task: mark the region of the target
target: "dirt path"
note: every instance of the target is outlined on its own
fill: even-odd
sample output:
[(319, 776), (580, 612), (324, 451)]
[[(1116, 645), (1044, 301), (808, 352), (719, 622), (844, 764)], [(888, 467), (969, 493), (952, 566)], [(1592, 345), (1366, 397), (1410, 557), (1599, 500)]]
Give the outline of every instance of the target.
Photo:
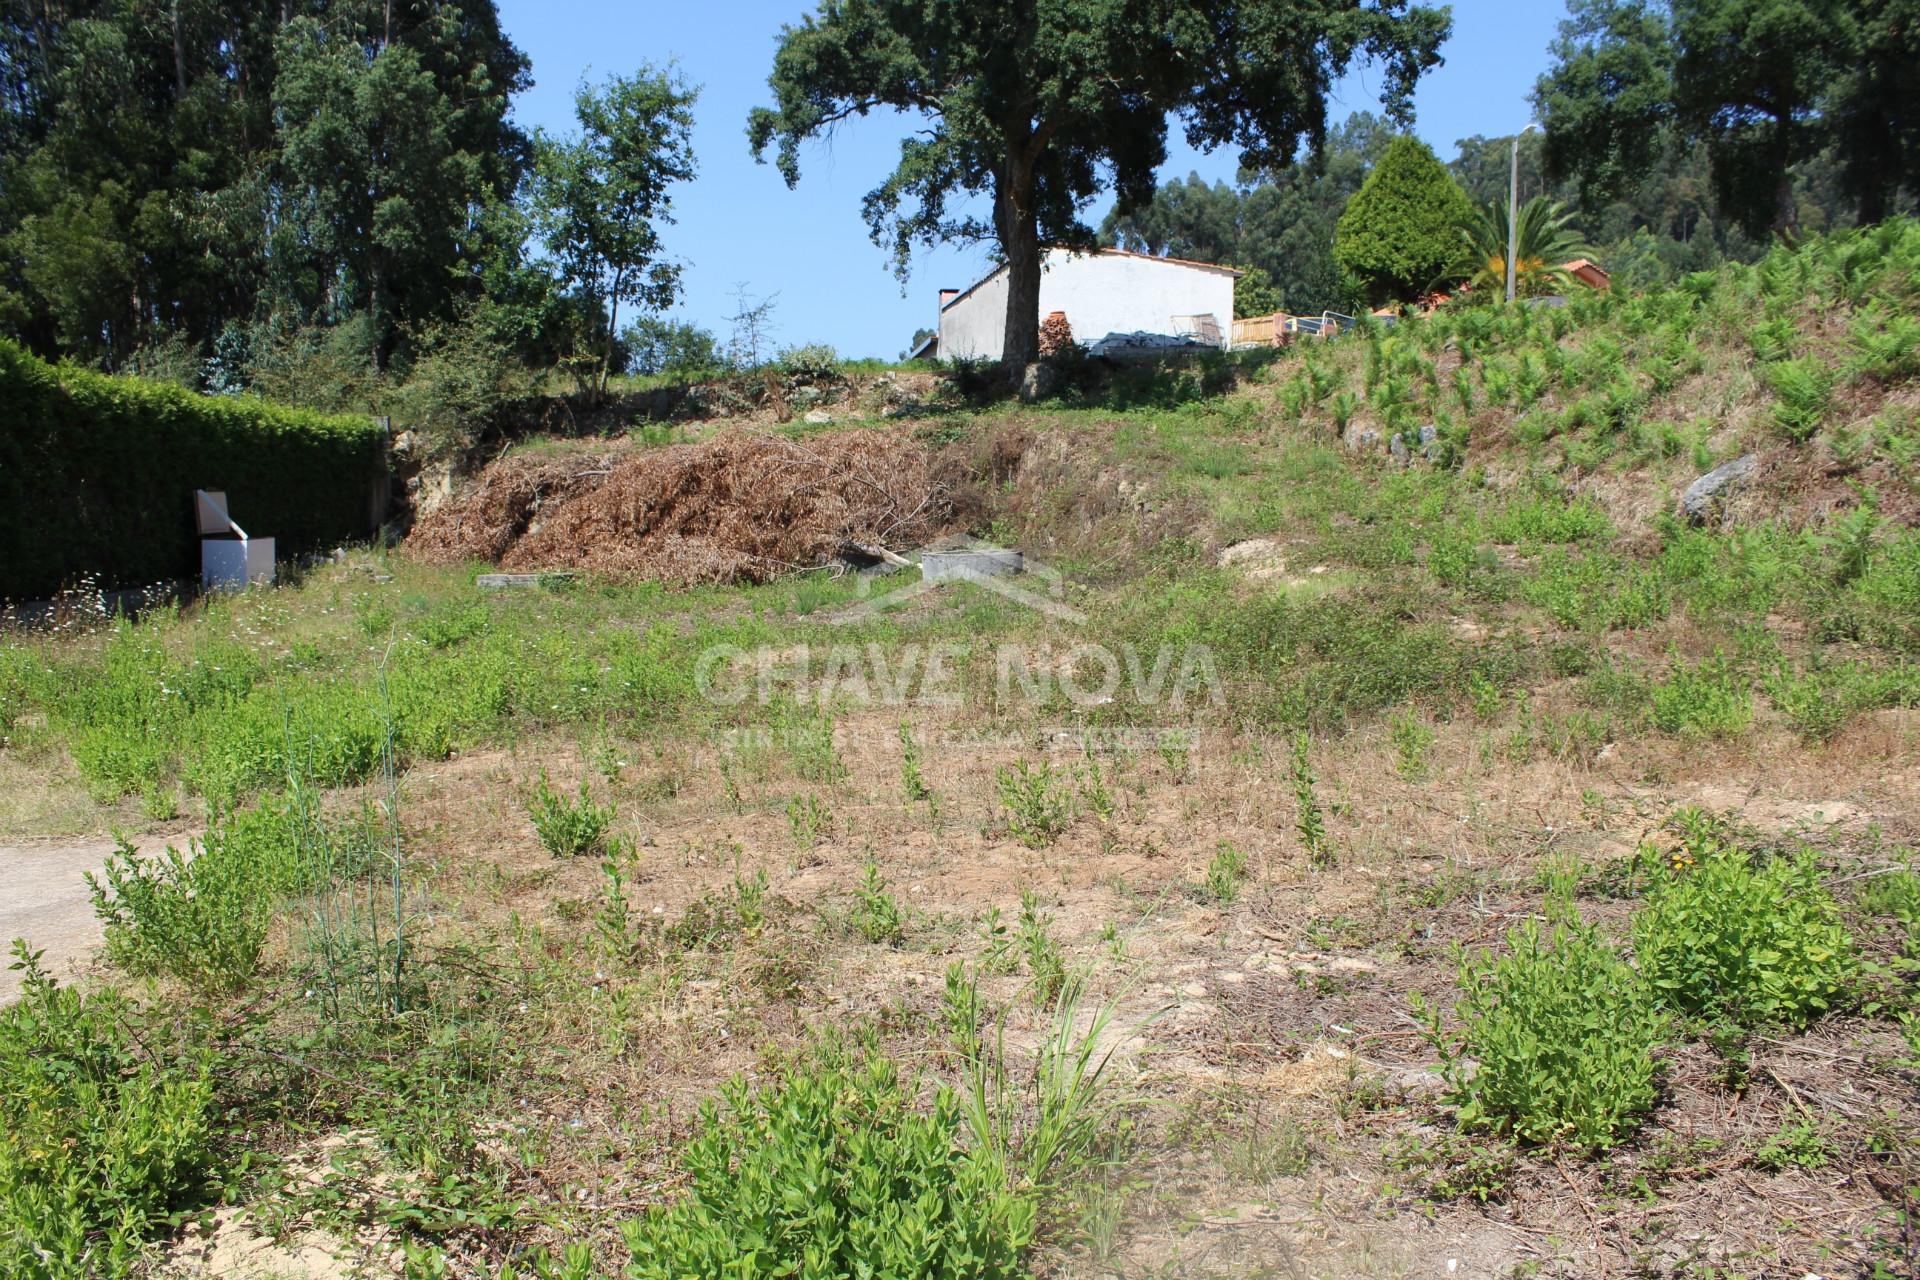
[[(85, 872), (98, 871), (116, 845), (110, 836), (0, 844), (0, 948), (10, 948), (13, 938), (24, 937), (34, 949), (43, 951), (43, 966), (60, 981), (67, 981), (83, 968), (101, 939), (101, 928), (92, 910)], [(0, 1004), (12, 1003), (20, 990), (20, 974), (5, 967), (12, 959), (0, 960)], [(169, 843), (183, 844), (187, 836), (178, 833), (137, 836), (133, 843), (143, 853), (157, 852)]]

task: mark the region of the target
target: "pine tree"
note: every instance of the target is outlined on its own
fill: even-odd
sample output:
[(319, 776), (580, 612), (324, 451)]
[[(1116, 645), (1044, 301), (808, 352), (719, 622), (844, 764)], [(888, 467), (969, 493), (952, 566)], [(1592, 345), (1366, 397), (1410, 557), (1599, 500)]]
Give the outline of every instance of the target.
[(1473, 210), (1464, 192), (1430, 148), (1410, 135), (1396, 137), (1339, 219), (1334, 248), (1335, 261), (1355, 279), (1372, 305), (1414, 298), (1439, 282), (1461, 259), (1461, 228), (1471, 219)]

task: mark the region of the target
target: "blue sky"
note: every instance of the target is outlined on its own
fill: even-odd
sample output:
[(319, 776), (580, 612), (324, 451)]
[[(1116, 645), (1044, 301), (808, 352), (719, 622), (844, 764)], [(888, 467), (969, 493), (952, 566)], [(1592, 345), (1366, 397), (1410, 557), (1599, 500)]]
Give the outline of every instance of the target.
[[(896, 357), (917, 328), (932, 323), (940, 286), (965, 287), (991, 266), (985, 248), (941, 248), (918, 255), (904, 297), (884, 252), (870, 242), (860, 211), (860, 199), (892, 169), (904, 123), (876, 115), (850, 123), (828, 144), (805, 149), (799, 188), (788, 190), (772, 166), (754, 162), (743, 131), (749, 109), (770, 103), (766, 80), (780, 28), (813, 8), (809, 0), (687, 0), (617, 4), (607, 0), (499, 0), (504, 26), (531, 61), (535, 86), (515, 101), (521, 125), (564, 132), (573, 128), (572, 95), (578, 82), (675, 60), (688, 81), (700, 87), (694, 143), (700, 174), (674, 197), (677, 225), (664, 229), (667, 248), (685, 267), (685, 296), (675, 314), (726, 336), (737, 284), (757, 298), (774, 295), (774, 336), (777, 343), (827, 342), (845, 356)], [(1457, 0), (1444, 65), (1422, 80), (1416, 96), (1416, 132), (1449, 159), (1459, 138), (1510, 133), (1528, 120), (1528, 98), (1564, 8), (1551, 0)], [(1166, 177), (1232, 178), (1237, 161), (1226, 151), (1203, 156), (1184, 147), (1175, 124)], [(1362, 69), (1341, 84), (1330, 113), (1336, 122), (1352, 110), (1377, 109), (1380, 77)]]

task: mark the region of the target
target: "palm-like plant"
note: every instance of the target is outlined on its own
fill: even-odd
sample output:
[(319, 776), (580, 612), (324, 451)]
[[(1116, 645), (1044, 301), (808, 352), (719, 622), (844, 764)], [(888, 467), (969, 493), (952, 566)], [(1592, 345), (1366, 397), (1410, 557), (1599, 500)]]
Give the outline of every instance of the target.
[[(1573, 223), (1574, 211), (1544, 197), (1533, 197), (1519, 207), (1515, 260), (1516, 296), (1534, 296), (1562, 290), (1570, 280), (1563, 263), (1594, 253)], [(1469, 287), (1493, 297), (1504, 294), (1509, 224), (1507, 203), (1495, 200), (1479, 206), (1461, 230), (1465, 249), (1464, 269), (1469, 275)]]

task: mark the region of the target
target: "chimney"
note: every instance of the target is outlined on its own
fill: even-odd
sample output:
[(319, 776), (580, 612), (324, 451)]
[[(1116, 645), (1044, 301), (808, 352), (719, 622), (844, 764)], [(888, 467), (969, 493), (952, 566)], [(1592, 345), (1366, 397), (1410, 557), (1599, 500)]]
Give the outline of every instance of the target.
[(940, 309), (944, 310), (954, 299), (958, 297), (961, 291), (957, 289), (944, 288), (939, 291), (939, 301)]

